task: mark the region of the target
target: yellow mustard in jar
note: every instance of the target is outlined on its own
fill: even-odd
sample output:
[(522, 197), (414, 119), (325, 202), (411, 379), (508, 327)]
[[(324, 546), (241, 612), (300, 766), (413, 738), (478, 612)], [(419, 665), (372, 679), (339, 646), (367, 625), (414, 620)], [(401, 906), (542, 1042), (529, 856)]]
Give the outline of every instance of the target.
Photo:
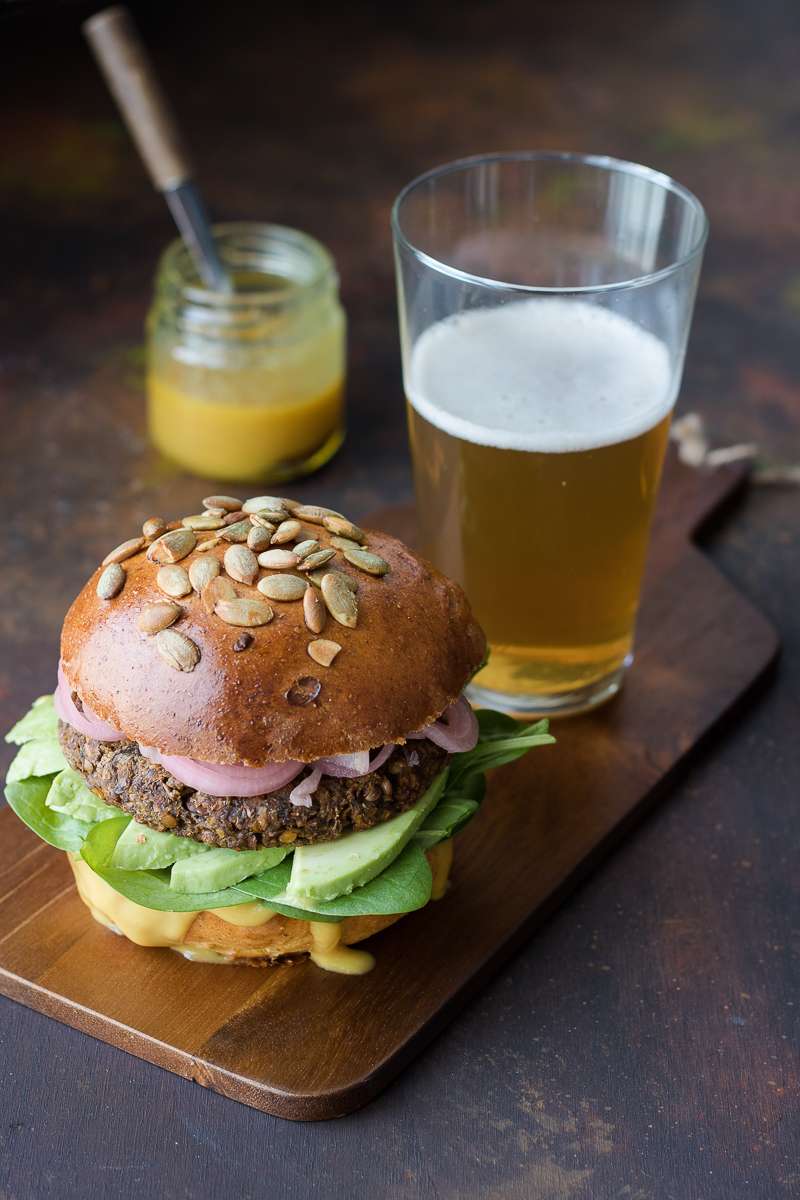
[(159, 266), (153, 303), (148, 319), (148, 419), (151, 438), (163, 455), (196, 474), (221, 480), (266, 483), (287, 481), (315, 470), (334, 454), (344, 438), (345, 316), (338, 297), (338, 278), (333, 260), (323, 245), (299, 231), (276, 225), (239, 223), (215, 226), (214, 231), (221, 258), (234, 285), (231, 293), (211, 292), (200, 282), (187, 249), (180, 240), (167, 247)]

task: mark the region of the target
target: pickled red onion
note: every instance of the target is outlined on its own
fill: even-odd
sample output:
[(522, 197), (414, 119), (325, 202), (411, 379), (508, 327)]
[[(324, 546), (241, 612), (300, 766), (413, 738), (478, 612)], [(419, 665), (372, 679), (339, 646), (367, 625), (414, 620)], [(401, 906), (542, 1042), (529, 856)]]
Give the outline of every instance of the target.
[(310, 797), (316, 789), (323, 774), (339, 777), (353, 778), (371, 773), (384, 763), (394, 748), (393, 744), (383, 747), (371, 763), (369, 751), (321, 759), (313, 764), (291, 761), (259, 768), (242, 765), (224, 766), (180, 756), (163, 755), (156, 748), (140, 745), (140, 750), (145, 757), (163, 767), (186, 786), (213, 796), (251, 797), (266, 794), (279, 789), (294, 779), (307, 764), (312, 766), (312, 773), (292, 790), (290, 798), (294, 804), (311, 804)]
[(73, 701), (70, 686), (59, 662), (58, 671), (58, 684), (54, 694), (54, 706), (60, 719), (70, 725), (85, 736), (97, 741), (110, 742), (124, 740), (125, 735), (106, 722), (102, 721), (85, 703), (81, 712)]
[(447, 708), (437, 721), (407, 736), (411, 739), (427, 739), (450, 753), (472, 750), (477, 743), (479, 732), (479, 726), (474, 713), (465, 697), (461, 697)]
[(318, 760), (315, 765), (321, 769), (323, 774), (340, 778), (352, 778), (365, 775), (370, 772), (370, 751), (364, 751), (348, 754), (325, 757)]
[(311, 773), (294, 788), (290, 794), (290, 801), (294, 804), (306, 806), (311, 805), (311, 797), (317, 789), (323, 775), (342, 778), (353, 778), (362, 777), (374, 772), (388, 759), (395, 748), (395, 744), (391, 743), (382, 747), (370, 762), (370, 751), (359, 752), (352, 754), (322, 758), (313, 764)]
[(311, 798), (320, 783), (322, 772), (318, 766), (313, 768), (309, 775), (293, 788), (289, 797), (291, 803), (298, 806), (310, 807), (312, 803)]
[(371, 751), (366, 751), (327, 757), (319, 759), (314, 765), (320, 767), (324, 775), (342, 778), (351, 778), (362, 777), (372, 773), (380, 767), (388, 758), (396, 746), (393, 742), (381, 747), (374, 759), (370, 759)]
[(393, 751), (396, 747), (394, 743), (389, 743), (384, 746), (370, 762), (369, 769), (367, 773), (371, 773), (380, 768), (388, 759)]
[(180, 782), (186, 786), (209, 795), (219, 797), (233, 796), (246, 798), (266, 794), (283, 787), (298, 775), (305, 765), (301, 762), (291, 761), (259, 767), (251, 767), (243, 765), (223, 765), (197, 760), (187, 757), (161, 754), (157, 749), (139, 744), (141, 753), (150, 760), (162, 766)]

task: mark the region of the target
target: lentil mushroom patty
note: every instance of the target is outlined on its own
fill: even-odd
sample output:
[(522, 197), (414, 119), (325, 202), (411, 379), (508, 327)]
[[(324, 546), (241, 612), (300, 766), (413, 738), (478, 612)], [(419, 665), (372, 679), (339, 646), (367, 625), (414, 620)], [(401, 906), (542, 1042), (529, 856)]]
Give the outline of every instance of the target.
[(84, 777), (88, 785), (100, 798), (132, 815), (138, 822), (160, 831), (167, 831), (214, 846), (237, 849), (306, 844), (333, 840), (348, 832), (370, 828), (412, 807), (446, 765), (447, 753), (426, 739), (415, 740), (409, 747), (398, 747), (380, 769), (360, 778), (348, 779), (323, 776), (309, 807), (292, 804), (288, 797), (297, 780), (267, 795), (245, 798), (211, 796), (185, 786), (161, 766), (144, 757), (135, 742), (98, 742), (59, 720), (59, 737), (67, 762)]

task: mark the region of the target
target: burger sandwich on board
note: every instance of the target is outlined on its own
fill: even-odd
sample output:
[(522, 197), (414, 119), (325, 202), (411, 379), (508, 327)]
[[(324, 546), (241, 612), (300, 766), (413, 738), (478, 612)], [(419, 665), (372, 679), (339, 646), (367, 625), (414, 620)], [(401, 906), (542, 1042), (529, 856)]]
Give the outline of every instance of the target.
[(64, 621), (56, 695), (41, 697), (7, 736), (21, 747), (8, 772), (6, 797), (19, 818), (48, 843), (67, 852), (80, 896), (95, 919), (139, 945), (168, 947), (195, 961), (264, 964), (308, 953), (319, 968), (361, 974), (375, 963), (370, 954), (350, 947), (446, 893), (454, 836), (478, 811), (484, 792), (484, 772), (549, 741), (545, 723), (526, 725), (491, 711), (474, 714), (461, 691), (485, 659), (485, 640), (461, 589), (389, 535), (360, 529), (337, 512), (276, 497), (211, 496), (203, 513), (168, 524), (155, 517), (108, 555), (73, 603)]

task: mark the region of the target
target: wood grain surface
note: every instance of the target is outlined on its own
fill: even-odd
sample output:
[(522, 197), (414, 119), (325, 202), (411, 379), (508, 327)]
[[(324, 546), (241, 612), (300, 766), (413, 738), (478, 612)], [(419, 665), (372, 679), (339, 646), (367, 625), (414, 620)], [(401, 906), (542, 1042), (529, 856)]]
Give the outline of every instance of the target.
[[(673, 457), (662, 491), (639, 632), (636, 669), (616, 701), (596, 713), (558, 725), (558, 743), (492, 775), (482, 813), (458, 840), (454, 884), (445, 900), (409, 917), (376, 939), (377, 968), (365, 978), (322, 973), (308, 961), (259, 972), (191, 964), (166, 951), (144, 951), (100, 928), (84, 914), (64, 855), (43, 846), (8, 810), (0, 814), (0, 838), (6, 867), (0, 873), (0, 993), (260, 1110), (299, 1121), (346, 1115), (372, 1098), (480, 987), (655, 798), (709, 730), (756, 682), (773, 660), (778, 644), (770, 625), (693, 549), (687, 537), (743, 481), (740, 469), (707, 472), (681, 466)], [(196, 989), (203, 992), (203, 1006), (186, 1013), (180, 1001)], [(399, 510), (393, 522), (402, 534), (410, 511)]]
[[(345, 1122), (293, 1126), (231, 1102), (9, 1002), (0, 1003), (0, 1195), (7, 1197), (283, 1197), (598, 1200), (783, 1200), (800, 1189), (800, 958), (797, 945), (800, 670), (798, 495), (793, 489), (754, 488), (706, 536), (713, 561), (780, 629), (784, 651), (774, 684), (720, 727), (662, 805), (391, 1088)], [(680, 406), (703, 411), (717, 442), (758, 441), (765, 457), (800, 462), (800, 242), (796, 122), (800, 11), (783, 0), (671, 0), (566, 0), (277, 6), (201, 1), (186, 4), (132, 4), (184, 129), (208, 203), (219, 218), (273, 219), (306, 228), (331, 246), (339, 263), (350, 324), (349, 438), (335, 461), (300, 490), (359, 517), (410, 498), (388, 223), (390, 202), (401, 184), (429, 166), (467, 153), (535, 146), (614, 153), (670, 171), (704, 198), (712, 224)], [(8, 728), (25, 700), (52, 687), (58, 632), (65, 607), (121, 527), (161, 509), (192, 511), (206, 484), (172, 473), (146, 447), (142, 400), (142, 327), (158, 253), (174, 233), (162, 201), (153, 192), (78, 32), (92, 5), (41, 3), (3, 5), (0, 200), (4, 280), (0, 296), (0, 498), (8, 518), (0, 544), (0, 723)]]

